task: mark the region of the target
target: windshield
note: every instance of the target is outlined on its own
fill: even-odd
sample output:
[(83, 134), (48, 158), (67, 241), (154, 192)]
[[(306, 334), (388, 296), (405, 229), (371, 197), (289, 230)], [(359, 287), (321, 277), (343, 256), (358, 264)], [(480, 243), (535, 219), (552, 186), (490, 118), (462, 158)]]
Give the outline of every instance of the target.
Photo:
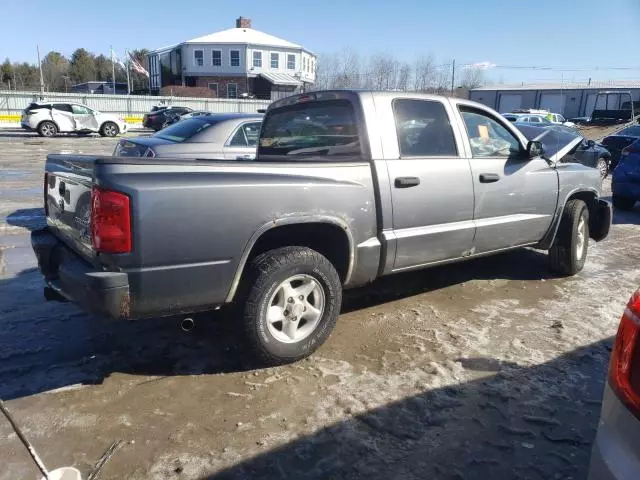
[(624, 129), (619, 132), (618, 135), (621, 135), (636, 136), (640, 137), (640, 126), (632, 126)]
[(288, 160), (292, 157), (304, 157), (309, 160), (316, 157), (360, 155), (361, 151), (354, 111), (352, 104), (346, 100), (336, 100), (299, 104), (279, 108), (269, 113), (265, 119), (258, 151), (259, 156), (286, 156)]
[(183, 120), (164, 129), (153, 135), (155, 137), (179, 143), (191, 138), (218, 123), (218, 121), (203, 116)]
[(525, 136), (530, 141), (534, 140), (539, 141), (543, 144), (543, 148), (545, 157), (549, 158), (553, 156), (570, 143), (575, 141), (578, 138), (583, 139), (577, 132), (570, 128), (560, 126), (544, 127), (522, 124), (518, 124), (517, 127)]

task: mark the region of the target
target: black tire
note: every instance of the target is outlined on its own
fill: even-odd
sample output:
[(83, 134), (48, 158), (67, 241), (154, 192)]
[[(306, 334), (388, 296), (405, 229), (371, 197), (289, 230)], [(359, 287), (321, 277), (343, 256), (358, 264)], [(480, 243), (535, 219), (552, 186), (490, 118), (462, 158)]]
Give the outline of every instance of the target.
[(99, 134), (103, 137), (114, 137), (118, 135), (119, 133), (119, 127), (113, 122), (107, 122), (103, 123), (100, 129)]
[(602, 181), (603, 180), (608, 176), (609, 170), (609, 164), (606, 158), (604, 157), (599, 157), (597, 161), (596, 168), (599, 170)]
[(48, 121), (42, 121), (38, 126), (37, 130), (39, 135), (45, 137), (52, 137), (58, 134), (58, 127), (54, 122)]
[[(582, 200), (574, 199), (567, 202), (563, 210), (557, 234), (554, 242), (549, 251), (549, 256), (551, 269), (555, 272), (562, 275), (574, 275), (583, 269), (587, 254), (589, 241), (589, 212), (586, 205)], [(582, 242), (580, 241), (579, 226), (582, 226)], [(579, 247), (581, 242), (582, 248)]]
[(622, 210), (632, 210), (636, 202), (634, 199), (613, 194), (612, 199), (613, 206), (617, 209)]
[[(323, 255), (309, 248), (293, 246), (275, 249), (257, 256), (250, 264), (247, 277), (243, 283), (244, 294), (239, 299), (244, 302), (243, 311), (243, 332), (253, 360), (261, 366), (283, 364), (293, 362), (308, 356), (324, 343), (334, 328), (340, 311), (342, 298), (342, 288), (340, 278), (333, 265)], [(322, 290), (324, 307), (315, 327), (308, 335), (299, 341), (283, 342), (274, 335), (267, 319), (267, 312), (272, 305), (273, 296), (277, 294), (283, 283), (296, 276), (311, 277)], [(299, 319), (300, 327), (304, 325), (304, 312)]]

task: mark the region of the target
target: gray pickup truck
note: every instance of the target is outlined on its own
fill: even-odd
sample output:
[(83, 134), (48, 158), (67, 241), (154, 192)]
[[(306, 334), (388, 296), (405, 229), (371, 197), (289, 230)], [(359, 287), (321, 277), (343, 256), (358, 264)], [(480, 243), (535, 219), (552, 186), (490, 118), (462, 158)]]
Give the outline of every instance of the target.
[(569, 276), (583, 269), (590, 237), (597, 241), (607, 237), (611, 223), (611, 206), (600, 198), (600, 172), (566, 160), (579, 144), (550, 145), (528, 140), (508, 121), (486, 106), (465, 100), (420, 94), (360, 91), (325, 91), (289, 97), (272, 104), (265, 115), (255, 162), (205, 160), (48, 155), (44, 183), (47, 229), (32, 233), (32, 243), (46, 282), (45, 293), (48, 299), (70, 299), (94, 314), (120, 319), (181, 315), (235, 303), (249, 350), (261, 360), (273, 364), (293, 361), (308, 355), (327, 339), (340, 312), (343, 288), (362, 286), (381, 276), (474, 258), (525, 246), (548, 250), (552, 270)]

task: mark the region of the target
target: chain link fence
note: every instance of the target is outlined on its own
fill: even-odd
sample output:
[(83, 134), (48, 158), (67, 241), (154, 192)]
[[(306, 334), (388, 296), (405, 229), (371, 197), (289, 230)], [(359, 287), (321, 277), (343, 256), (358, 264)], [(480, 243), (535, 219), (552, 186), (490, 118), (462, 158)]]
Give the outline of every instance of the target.
[(184, 106), (197, 110), (203, 110), (218, 113), (254, 113), (269, 106), (272, 101), (253, 99), (224, 99), (160, 96), (114, 95), (75, 93), (68, 93), (46, 92), (42, 95), (38, 92), (20, 91), (0, 91), (0, 123), (10, 124), (19, 123), (22, 110), (30, 103), (35, 101), (73, 103), (80, 103), (99, 111), (117, 114), (121, 116), (129, 123), (141, 123), (144, 114), (150, 111), (152, 107), (157, 105), (178, 106)]

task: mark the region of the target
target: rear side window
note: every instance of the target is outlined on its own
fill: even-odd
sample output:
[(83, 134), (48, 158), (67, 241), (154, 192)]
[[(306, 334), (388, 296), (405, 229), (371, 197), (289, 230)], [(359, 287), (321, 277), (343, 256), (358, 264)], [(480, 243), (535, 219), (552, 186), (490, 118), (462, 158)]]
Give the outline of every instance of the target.
[(67, 104), (53, 104), (53, 109), (58, 111), (62, 111), (65, 112), (72, 113), (72, 109), (71, 105)]
[(439, 102), (413, 99), (396, 99), (393, 103), (393, 107), (400, 152), (401, 156), (414, 156), (418, 157), (431, 156), (458, 156), (453, 131), (449, 119), (443, 104)]
[(239, 127), (229, 142), (229, 146), (242, 147), (253, 147), (257, 146), (257, 142), (260, 130), (261, 122), (253, 122), (251, 123), (247, 123)]
[(349, 100), (332, 100), (302, 103), (275, 109), (269, 112), (265, 118), (259, 144), (258, 155), (274, 157), (285, 156), (287, 160), (329, 160), (325, 157), (361, 157), (361, 146), (358, 134), (358, 127), (353, 106)]
[(182, 142), (210, 128), (219, 122), (217, 121), (209, 119), (205, 116), (201, 116), (183, 120), (168, 127), (152, 136), (175, 142)]

